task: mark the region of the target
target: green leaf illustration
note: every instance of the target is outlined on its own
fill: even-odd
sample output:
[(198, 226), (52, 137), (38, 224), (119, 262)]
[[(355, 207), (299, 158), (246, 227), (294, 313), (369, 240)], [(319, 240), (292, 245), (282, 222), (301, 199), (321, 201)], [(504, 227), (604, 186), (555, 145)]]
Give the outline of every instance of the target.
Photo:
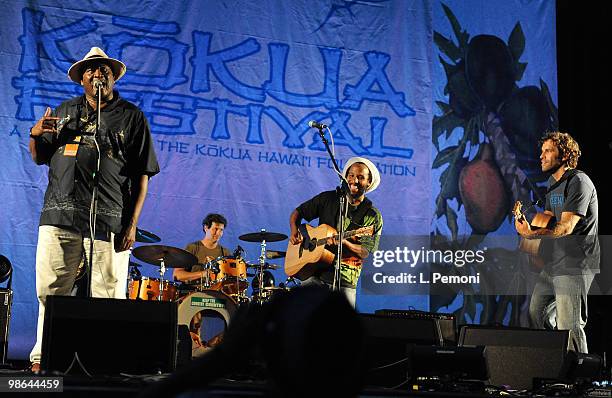
[(432, 124), (432, 141), (438, 151), (439, 149), (438, 142), (439, 138), (442, 134), (446, 133), (447, 137), (451, 135), (454, 130), (455, 129), (462, 126), (463, 120), (456, 115), (452, 110), (450, 110), (441, 116), (434, 116)]
[(525, 46), (525, 37), (519, 22), (517, 22), (509, 37), (508, 44), (509, 49), (516, 63), (518, 63), (521, 56), (522, 56)]
[(449, 206), (447, 204), (446, 208), (446, 212), (447, 224), (451, 232), (452, 238), (454, 240), (456, 240), (458, 235), (458, 231), (457, 216), (456, 212)]
[(548, 85), (540, 78), (540, 87), (543, 94), (545, 98), (549, 108), (552, 120), (551, 123), (551, 128), (558, 131), (559, 125), (558, 110), (553, 101), (550, 92)]
[(453, 161), (456, 156), (455, 152), (458, 147), (456, 146), (452, 146), (446, 148), (438, 153), (432, 165), (432, 168), (437, 168), (447, 163), (449, 163)]
[(459, 45), (459, 48), (463, 51), (467, 46), (469, 39), (469, 35), (466, 31), (462, 30), (462, 29), (457, 19), (449, 7), (444, 4), (441, 4), (443, 8), (444, 12), (448, 19), (451, 24), (454, 33)]
[(516, 70), (515, 81), (520, 81), (522, 78), (526, 69), (527, 65), (527, 63), (522, 63), (520, 62), (516, 64)]
[(463, 55), (462, 51), (457, 47), (457, 45), (447, 38), (443, 36), (437, 32), (434, 32), (434, 41), (440, 50), (451, 60), (456, 61), (462, 57)]

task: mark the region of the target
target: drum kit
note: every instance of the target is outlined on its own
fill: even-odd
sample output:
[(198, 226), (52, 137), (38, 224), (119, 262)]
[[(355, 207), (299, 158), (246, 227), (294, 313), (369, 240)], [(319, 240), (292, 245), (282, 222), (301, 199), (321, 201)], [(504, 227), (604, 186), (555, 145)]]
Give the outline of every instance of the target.
[[(197, 356), (220, 342), (223, 334), (232, 316), (240, 304), (247, 303), (262, 304), (270, 300), (275, 295), (289, 290), (283, 285), (275, 286), (271, 270), (277, 269), (278, 265), (270, 264), (267, 260), (279, 259), (285, 257), (285, 252), (266, 249), (267, 243), (281, 241), (287, 239), (287, 235), (262, 230), (258, 232), (241, 235), (239, 239), (244, 242), (259, 243), (261, 251), (257, 262), (251, 263), (244, 260), (237, 249), (232, 256), (221, 256), (200, 265), (204, 272), (198, 284), (187, 285), (188, 289), (182, 289), (182, 284), (164, 279), (166, 268), (190, 268), (198, 263), (198, 258), (185, 250), (176, 247), (154, 244), (140, 246), (132, 250), (133, 256), (140, 261), (159, 267), (159, 278), (143, 277), (138, 269), (141, 265), (130, 261), (131, 270), (128, 285), (128, 298), (136, 300), (174, 301), (178, 303), (178, 325), (185, 325), (189, 328), (192, 339), (193, 356)], [(138, 230), (137, 241), (144, 243), (157, 243), (162, 240), (150, 232)], [(253, 277), (252, 296), (247, 295), (249, 284), (247, 277)], [(214, 322), (222, 324), (213, 329)]]

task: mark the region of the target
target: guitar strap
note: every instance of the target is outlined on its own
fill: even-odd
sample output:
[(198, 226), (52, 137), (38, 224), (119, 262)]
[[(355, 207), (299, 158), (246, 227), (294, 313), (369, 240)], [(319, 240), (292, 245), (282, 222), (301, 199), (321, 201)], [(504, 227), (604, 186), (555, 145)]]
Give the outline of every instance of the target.
[[(571, 178), (578, 174), (583, 173), (582, 171), (574, 169), (571, 169), (564, 173), (564, 174), (561, 179), (560, 179), (548, 188), (546, 192), (544, 193), (544, 197), (554, 190), (555, 189), (564, 182), (568, 180), (568, 184)], [(534, 204), (540, 206), (541, 208), (544, 204), (543, 202), (542, 204), (541, 200), (537, 200)]]
[(311, 251), (315, 249), (315, 246), (313, 242), (312, 242), (305, 224), (299, 224), (298, 229), (303, 238), (302, 243), (300, 249), (300, 256), (301, 254), (303, 249), (305, 249)]

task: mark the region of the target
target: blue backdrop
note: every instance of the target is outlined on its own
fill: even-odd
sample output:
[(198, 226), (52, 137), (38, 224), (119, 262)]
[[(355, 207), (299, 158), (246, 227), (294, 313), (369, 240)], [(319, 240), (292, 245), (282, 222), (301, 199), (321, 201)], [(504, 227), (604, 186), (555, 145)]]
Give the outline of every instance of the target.
[[(10, 337), (10, 357), (25, 357), (34, 343), (37, 310), (34, 273), (38, 218), (46, 185), (46, 167), (37, 167), (28, 153), (28, 130), (48, 105), (55, 107), (66, 98), (81, 94), (81, 88), (68, 80), (65, 72), (94, 45), (126, 63), (129, 72), (116, 85), (122, 95), (142, 108), (149, 119), (162, 172), (152, 179), (139, 226), (162, 237), (163, 244), (181, 247), (201, 237), (201, 218), (210, 211), (224, 214), (229, 221), (222, 243), (231, 248), (241, 243), (252, 261), (258, 256), (259, 246), (238, 241), (237, 236), (262, 229), (288, 234), (288, 217), (293, 208), (316, 193), (335, 187), (336, 180), (323, 145), (306, 121), (314, 119), (329, 125), (334, 134), (337, 157), (342, 161), (359, 154), (376, 162), (383, 177), (380, 187), (370, 196), (384, 216), (384, 235), (428, 235), (433, 231), (450, 235), (449, 212), (439, 217), (435, 204), (441, 190), (439, 178), (444, 168), (432, 163), (444, 148), (460, 140), (461, 126), (443, 138), (440, 145), (432, 145), (432, 120), (443, 113), (436, 102), (448, 102), (447, 77), (442, 62), (446, 57), (434, 41), (435, 32), (452, 40), (454, 24), (439, 1), (336, 0), (316, 1), (299, 0), (146, 2), (49, 0), (45, 1), (12, 1), (0, 17), (0, 61), (2, 96), (0, 107), (0, 253), (8, 257), (14, 265), (14, 298)], [(444, 1), (466, 32), (497, 36), (506, 41), (518, 22), (526, 41), (521, 60), (529, 62), (517, 86), (546, 84), (556, 103), (555, 28), (554, 1)], [(358, 309), (366, 313), (382, 307), (430, 309), (428, 295), (358, 294)], [(455, 205), (459, 230), (469, 230), (460, 206)], [(284, 250), (286, 242), (270, 244), (273, 249)], [(144, 274), (155, 275), (156, 268), (147, 265)], [(285, 279), (279, 269), (276, 280)]]

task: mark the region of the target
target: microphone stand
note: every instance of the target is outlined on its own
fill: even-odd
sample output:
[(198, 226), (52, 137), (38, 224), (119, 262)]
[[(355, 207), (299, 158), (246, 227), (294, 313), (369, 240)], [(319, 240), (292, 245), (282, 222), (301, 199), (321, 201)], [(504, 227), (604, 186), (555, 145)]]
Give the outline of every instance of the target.
[(93, 173), (92, 202), (90, 210), (90, 245), (88, 266), (87, 273), (87, 280), (86, 297), (92, 297), (92, 290), (91, 288), (92, 280), (94, 244), (96, 233), (96, 222), (98, 193), (98, 186), (100, 166), (100, 152), (97, 140), (99, 132), (101, 113), (101, 84), (97, 84), (97, 102), (95, 132), (93, 139), (97, 150), (97, 155), (96, 168)]
[(339, 198), (338, 231), (339, 240), (338, 240), (334, 273), (334, 277), (332, 286), (332, 290), (336, 291), (340, 291), (341, 284), (340, 271), (343, 248), (344, 220), (347, 207), (346, 200), (346, 195), (344, 179), (334, 156), (325, 137), (323, 130), (323, 125), (316, 125), (317, 128), (322, 141), (329, 155), (335, 169), (340, 179), (340, 186), (336, 190), (340, 193)]

